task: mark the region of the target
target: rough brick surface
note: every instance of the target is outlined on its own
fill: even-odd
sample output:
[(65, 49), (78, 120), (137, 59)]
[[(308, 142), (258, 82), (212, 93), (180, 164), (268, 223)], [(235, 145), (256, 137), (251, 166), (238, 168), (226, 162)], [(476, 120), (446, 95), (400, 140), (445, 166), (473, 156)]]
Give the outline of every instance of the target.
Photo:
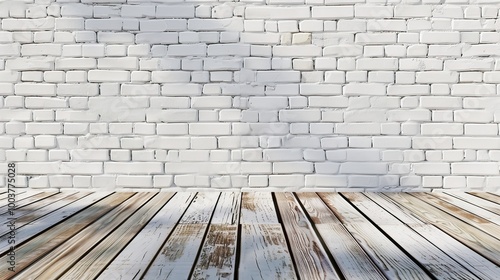
[(311, 0), (180, 1), (72, 0), (30, 0), (29, 11), (0, 11), (0, 158), (19, 163), (18, 175), (31, 177), (27, 187), (76, 188), (252, 188), (391, 190), (428, 189), (499, 190), (500, 130), (500, 43), (497, 1), (415, 1)]

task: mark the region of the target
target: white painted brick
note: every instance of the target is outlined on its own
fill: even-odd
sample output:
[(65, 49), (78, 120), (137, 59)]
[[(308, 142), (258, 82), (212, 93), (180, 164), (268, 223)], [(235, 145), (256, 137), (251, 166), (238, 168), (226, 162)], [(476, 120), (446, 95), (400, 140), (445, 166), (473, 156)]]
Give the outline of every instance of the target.
[(344, 94), (349, 96), (364, 95), (385, 95), (386, 93), (386, 87), (384, 84), (380, 83), (351, 83), (344, 86)]
[(353, 18), (354, 16), (354, 7), (352, 6), (327, 6), (325, 7), (312, 7), (312, 18), (327, 19), (338, 19)]
[(108, 174), (159, 174), (163, 173), (163, 164), (159, 162), (143, 162), (137, 163), (129, 162), (131, 163), (113, 162), (104, 162), (104, 172)]
[(279, 19), (305, 19), (310, 17), (310, 11), (309, 7), (279, 7), (265, 6), (267, 7), (259, 6), (248, 6), (245, 10), (245, 19), (268, 19), (270, 18), (278, 20)]
[(330, 187), (328, 188), (337, 187), (347, 187), (347, 176), (339, 175), (321, 175), (317, 174), (319, 175), (306, 175), (305, 178), (305, 186), (308, 187)]
[(461, 96), (487, 96), (496, 95), (496, 86), (492, 84), (455, 84), (457, 85), (452, 85), (451, 92), (452, 95)]
[(449, 175), (450, 173), (450, 164), (448, 163), (439, 163), (423, 162), (421, 163), (413, 163), (413, 169), (416, 175)]
[(481, 150), (485, 149), (490, 150), (495, 150), (500, 148), (500, 139), (493, 137), (457, 137), (453, 139), (453, 148), (458, 149), (470, 149)]
[(498, 163), (494, 162), (477, 162), (467, 163), (462, 162), (458, 163), (451, 163), (451, 173), (454, 175), (499, 175), (499, 167)]
[(341, 174), (386, 174), (388, 170), (388, 167), (386, 163), (378, 163), (372, 162), (374, 163), (356, 162), (346, 162), (341, 164), (340, 171)]
[(27, 83), (23, 83), (19, 84), (15, 84), (15, 95), (30, 96), (55, 96), (56, 94), (56, 86), (53, 84), (28, 83)]
[(269, 186), (272, 187), (304, 187), (305, 185), (304, 175), (270, 175), (269, 178)]
[(124, 58), (99, 58), (97, 62), (97, 68), (101, 69), (120, 70), (124, 69), (127, 70), (137, 70), (139, 66), (139, 63), (137, 58), (130, 57), (126, 57)]

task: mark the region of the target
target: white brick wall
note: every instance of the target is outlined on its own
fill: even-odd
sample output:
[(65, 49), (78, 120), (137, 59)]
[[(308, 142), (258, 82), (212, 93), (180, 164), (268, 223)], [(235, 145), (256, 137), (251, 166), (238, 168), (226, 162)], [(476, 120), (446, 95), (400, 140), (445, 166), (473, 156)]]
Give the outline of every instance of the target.
[(360, 189), (364, 190), (453, 189), (498, 191), (500, 174), (500, 54), (498, 28), (498, 8), (495, 1), (391, 1), (387, 2), (358, 0), (297, 1), (293, 0), (202, 2), (193, 0), (177, 1), (117, 1), (66, 0), (62, 1), (27, 1), (18, 9), (0, 13), (0, 158), (17, 163), (19, 175), (32, 177), (25, 183), (32, 188), (207, 188)]

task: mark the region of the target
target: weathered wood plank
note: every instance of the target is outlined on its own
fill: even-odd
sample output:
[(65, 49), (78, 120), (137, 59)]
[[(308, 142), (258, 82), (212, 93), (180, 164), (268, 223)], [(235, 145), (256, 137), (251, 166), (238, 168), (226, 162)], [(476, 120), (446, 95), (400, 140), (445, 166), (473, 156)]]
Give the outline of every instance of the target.
[(445, 212), (442, 211), (424, 202), (419, 199), (408, 194), (398, 193), (386, 193), (385, 195), (404, 207), (406, 207), (421, 218), (434, 225), (465, 244), (499, 266), (500, 260), (497, 256), (500, 256), (500, 244), (498, 240), (480, 230), (475, 228)]
[(272, 279), (281, 280), (289, 280), (298, 279), (294, 267), (282, 228), (280, 224), (243, 224), (241, 227), (241, 241), (240, 260), (238, 274), (238, 279), (242, 280), (257, 279), (268, 280)]
[(310, 222), (305, 215), (292, 193), (275, 193), (276, 198), (283, 225), (288, 238), (294, 260), (297, 267), (297, 271), (301, 279), (341, 279), (337, 273), (334, 265), (330, 260), (318, 237), (314, 231)]
[(180, 224), (177, 226), (148, 269), (142, 279), (149, 279), (153, 280), (160, 279), (175, 279), (181, 280), (188, 279), (191, 269), (194, 264), (208, 224), (199, 224)]
[(490, 222), (495, 224), (500, 225), (500, 216), (484, 209), (469, 203), (457, 198), (444, 193), (440, 193), (434, 192), (432, 195), (438, 198), (456, 206), (482, 218)]
[(257, 223), (262, 224), (264, 223), (275, 224), (279, 223), (278, 218), (272, 197), (272, 194), (269, 192), (244, 192), (242, 195), (240, 224), (250, 224)]
[(500, 205), (473, 195), (465, 193), (454, 192), (450, 192), (446, 194), (450, 195), (458, 198), (482, 208), (494, 213), (498, 215), (500, 215)]
[(140, 279), (159, 250), (176, 225), (196, 194), (194, 193), (181, 192), (176, 194), (153, 218), (106, 268), (97, 278), (102, 280), (117, 279), (125, 280)]
[(241, 193), (237, 192), (223, 192), (221, 194), (212, 218), (211, 224), (238, 225), (239, 218), (240, 214), (241, 202)]
[(353, 236), (364, 250), (371, 258), (382, 272), (390, 279), (431, 279), (427, 273), (422, 269), (404, 252), (400, 249), (389, 239), (382, 233), (369, 221), (364, 217), (342, 197), (337, 193), (319, 193), (319, 195), (326, 204), (342, 222), (347, 229)]
[(187, 210), (184, 214), (182, 218), (178, 223), (183, 224), (190, 223), (188, 224), (201, 223), (208, 223), (211, 219), (214, 207), (221, 193), (215, 192), (199, 192), (196, 196)]
[[(42, 201), (37, 202), (22, 208), (13, 211), (14, 216), (13, 216), (16, 220), (16, 224), (17, 228), (20, 228), (26, 224), (39, 218), (78, 199), (83, 197), (89, 193), (83, 193), (69, 192), (67, 193), (60, 193), (50, 197)], [(12, 217), (9, 212), (0, 215), (0, 220), (7, 220), (7, 218)], [(0, 236), (6, 234), (5, 228), (0, 230)]]
[(25, 189), (20, 189), (16, 188), (14, 192), (13, 189), (6, 189), (0, 193), (0, 201), (4, 202), (4, 200), (6, 201), (9, 196), (9, 194), (15, 194), (16, 196), (27, 192), (27, 190)]
[(236, 244), (238, 236), (238, 225), (211, 224), (210, 227), (197, 262), (194, 268), (192, 279), (198, 279), (202, 280), (209, 279), (234, 279), (236, 266)]
[(234, 279), (236, 266), (236, 250), (238, 235), (238, 226), (240, 205), (241, 193), (233, 193), (225, 192), (221, 194), (213, 215), (207, 236), (201, 250), (200, 255), (193, 271), (193, 275), (190, 279)]
[[(89, 200), (102, 195), (98, 194), (92, 194), (81, 200), (86, 206), (90, 206), (59, 224), (36, 236), (28, 242), (16, 247), (16, 259), (17, 257), (16, 269), (18, 272), (22, 270), (38, 259), (48, 254), (52, 250), (79, 232), (87, 226), (127, 199), (132, 196), (132, 193), (116, 193), (102, 199), (94, 204)], [(6, 262), (0, 262), (0, 279), (7, 279), (15, 274), (9, 274), (7, 268), (8, 266)], [(37, 233), (42, 232), (37, 230)], [(20, 239), (17, 243), (20, 244)], [(19, 233), (25, 233), (23, 231)]]
[(371, 200), (359, 193), (343, 193), (344, 196), (370, 219), (375, 223), (388, 235), (428, 270), (432, 274), (439, 279), (479, 279), (458, 263), (427, 240), (407, 226), (402, 223), (395, 217)]
[(94, 279), (129, 242), (150, 220), (167, 202), (173, 195), (173, 193), (160, 192), (139, 209), (115, 230), (111, 233), (87, 254), (61, 276), (59, 279)]
[(138, 193), (118, 206), (71, 238), (56, 248), (47, 255), (27, 268), (16, 276), (15, 279), (27, 279), (31, 278), (48, 279), (57, 279), (63, 273), (77, 262), (80, 258), (84, 256), (107, 235), (114, 230), (125, 220), (152, 197), (157, 193)]
[[(42, 200), (51, 196), (57, 194), (57, 192), (26, 192), (16, 197), (17, 201), (15, 203), (15, 208), (16, 210), (21, 208), (32, 203)], [(0, 207), (0, 214), (2, 215), (6, 213), (7, 213), (8, 209), (9, 208), (7, 202), (6, 204)]]
[(416, 193), (412, 195), (433, 206), (453, 216), (462, 220), (468, 224), (481, 230), (489, 234), (494, 237), (500, 234), (500, 226), (490, 222), (487, 220), (473, 214), (461, 208), (447, 202), (425, 193)]
[(491, 262), (479, 254), (437, 228), (434, 225), (421, 223), (414, 223), (415, 219), (410, 211), (386, 197), (379, 194), (369, 193), (363, 194), (368, 197), (397, 218), (434, 244), (442, 251), (458, 262), (481, 279), (487, 279), (496, 280), (500, 274), (500, 267)]
[(170, 236), (144, 275), (144, 279), (165, 279), (170, 276), (173, 279), (188, 279), (192, 268), (195, 263), (197, 255), (208, 227), (210, 220), (215, 209), (216, 203), (221, 193), (209, 192), (206, 193), (198, 193), (184, 214), (179, 223)]
[(498, 204), (500, 204), (500, 199), (497, 195), (485, 192), (470, 192), (470, 194), (481, 198), (492, 202)]
[(369, 280), (382, 279), (386, 278), (363, 250), (352, 236), (318, 196), (314, 193), (297, 193), (297, 195), (326, 245), (340, 269), (343, 276), (347, 279), (364, 279)]

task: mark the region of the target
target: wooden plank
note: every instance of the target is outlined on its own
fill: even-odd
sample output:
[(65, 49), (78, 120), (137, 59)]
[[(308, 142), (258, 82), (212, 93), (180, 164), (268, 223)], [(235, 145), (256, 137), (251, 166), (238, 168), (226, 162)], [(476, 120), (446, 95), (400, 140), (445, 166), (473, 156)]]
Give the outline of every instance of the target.
[(137, 209), (145, 203), (157, 193), (138, 193), (118, 206), (96, 221), (75, 235), (30, 266), (18, 274), (14, 279), (27, 279), (31, 278), (48, 279), (57, 279), (63, 273), (72, 266), (107, 235), (115, 229)]
[(461, 208), (488, 221), (495, 224), (500, 225), (500, 215), (495, 214), (482, 208), (457, 198), (444, 193), (435, 192), (430, 194), (434, 196), (449, 203)]
[(201, 223), (208, 223), (212, 217), (213, 209), (221, 193), (215, 192), (199, 192), (196, 196), (191, 204), (179, 222), (181, 224), (190, 223), (188, 224)]
[(498, 204), (500, 204), (500, 199), (497, 195), (485, 192), (470, 192), (470, 194), (492, 202)]
[(422, 219), (434, 225), (465, 244), (499, 266), (500, 260), (497, 256), (500, 256), (500, 244), (498, 240), (480, 230), (473, 227), (449, 214), (438, 209), (424, 202), (419, 199), (408, 194), (398, 193), (386, 193), (387, 196), (399, 204), (407, 208)]
[[(27, 192), (17, 196), (17, 200), (18, 199), (15, 203), (15, 208), (16, 210), (21, 208), (32, 203), (42, 200), (51, 196), (57, 194), (57, 192), (37, 192), (39, 193), (31, 192)], [(6, 205), (0, 207), (0, 214), (2, 215), (8, 212), (8, 204), (4, 204)]]
[(310, 222), (305, 215), (292, 193), (277, 193), (275, 194), (284, 229), (285, 229), (299, 276), (302, 279), (341, 279), (337, 273), (334, 265), (330, 260), (318, 237), (314, 231)]
[[(89, 207), (69, 218), (63, 223), (57, 225), (44, 232), (39, 234), (28, 242), (16, 247), (16, 270), (21, 271), (41, 257), (47, 255), (52, 250), (79, 232), (87, 226), (130, 197), (133, 193), (116, 193), (102, 199), (94, 204), (88, 198), (97, 197), (101, 194), (92, 194), (83, 199)], [(7, 269), (8, 265), (6, 262), (0, 262), (0, 279), (7, 279), (15, 274), (9, 274)]]
[(148, 269), (142, 279), (149, 279), (153, 280), (160, 279), (174, 279), (179, 280), (188, 279), (191, 270), (195, 261), (207, 227), (207, 224), (179, 224), (177, 226)]
[[(379, 227), (431, 273), (438, 279), (480, 279), (454, 260), (412, 229), (404, 224), (384, 209), (365, 196), (359, 193), (343, 193), (356, 208), (363, 212), (372, 222), (376, 223)], [(386, 221), (390, 221), (390, 223), (381, 223)]]
[(379, 194), (371, 193), (364, 193), (364, 195), (371, 199), (387, 211), (406, 224), (425, 238), (437, 246), (441, 250), (458, 262), (481, 279), (487, 279), (496, 280), (500, 274), (500, 267), (491, 262), (471, 249), (445, 233), (434, 226), (430, 224), (418, 223), (414, 223), (415, 219), (410, 211), (386, 197)]
[(237, 192), (223, 192), (220, 197), (213, 215), (211, 222), (211, 224), (237, 225), (238, 225), (239, 221), (240, 212), (241, 204), (241, 193)]
[(144, 279), (165, 279), (170, 276), (173, 279), (188, 279), (192, 268), (195, 264), (196, 258), (216, 205), (217, 200), (221, 193), (209, 192), (205, 193), (198, 193), (174, 230), (144, 275)]
[(380, 279), (386, 279), (386, 278), (363, 250), (350, 233), (345, 228), (319, 197), (314, 193), (297, 193), (297, 195), (326, 245), (340, 269), (343, 276), (347, 279), (365, 279), (369, 280)]
[[(59, 193), (46, 199), (42, 201), (39, 201), (25, 207), (13, 211), (14, 216), (13, 216), (16, 220), (16, 227), (19, 228), (26, 224), (43, 216), (86, 195), (89, 193), (66, 192), (68, 193)], [(12, 217), (8, 211), (0, 216), (0, 220), (6, 220), (11, 217)], [(0, 231), (0, 236), (6, 233), (5, 228), (4, 231)]]
[(16, 193), (14, 194), (19, 195), (27, 192), (27, 190), (25, 189), (20, 189), (16, 188), (16, 189), (8, 189), (4, 190), (1, 194), (0, 192), (0, 201), (2, 201), (2, 202), (8, 198), (9, 194), (11, 194)]
[(253, 279), (257, 279), (268, 280), (266, 279), (287, 280), (298, 279), (289, 250), (287, 246), (285, 237), (282, 228), (280, 224), (243, 224), (241, 227), (241, 241), (240, 260), (238, 274), (238, 279), (242, 280)]
[(489, 234), (494, 237), (500, 233), (500, 226), (489, 222), (489, 221), (473, 214), (461, 208), (447, 202), (425, 193), (414, 193), (412, 195), (433, 206), (459, 219), (470, 225), (475, 227)]
[(95, 279), (100, 273), (111, 261), (136, 235), (150, 220), (168, 201), (174, 194), (163, 192), (155, 196), (131, 216), (126, 221), (110, 234), (87, 254), (60, 277), (60, 279)]
[(236, 266), (236, 253), (238, 234), (238, 227), (241, 193), (223, 192), (220, 197), (214, 212), (209, 230), (206, 238), (201, 250), (200, 255), (193, 271), (193, 275), (190, 279), (234, 279)]
[(500, 215), (500, 205), (497, 204), (492, 202), (470, 194), (457, 192), (450, 192), (446, 194), (450, 195), (458, 198), (482, 208), (494, 213), (498, 215)]
[(200, 254), (191, 279), (198, 279), (202, 280), (207, 279), (234, 279), (235, 275), (236, 255), (236, 244), (238, 236), (238, 225), (211, 224)]
[(417, 265), (406, 253), (399, 248), (389, 239), (382, 233), (369, 221), (337, 193), (319, 193), (319, 195), (325, 203), (335, 214), (342, 222), (346, 228), (354, 237), (360, 245), (385, 275), (388, 279), (431, 279), (424, 270)]
[(122, 251), (106, 268), (97, 279), (107, 280), (112, 279), (130, 280), (131, 279), (140, 279), (162, 245), (173, 230), (176, 225), (196, 194), (196, 193), (181, 192), (176, 194), (153, 218)]
[(242, 197), (240, 224), (250, 224), (257, 223), (261, 224), (265, 223), (274, 224), (280, 223), (279, 222), (272, 196), (271, 192), (243, 192)]

